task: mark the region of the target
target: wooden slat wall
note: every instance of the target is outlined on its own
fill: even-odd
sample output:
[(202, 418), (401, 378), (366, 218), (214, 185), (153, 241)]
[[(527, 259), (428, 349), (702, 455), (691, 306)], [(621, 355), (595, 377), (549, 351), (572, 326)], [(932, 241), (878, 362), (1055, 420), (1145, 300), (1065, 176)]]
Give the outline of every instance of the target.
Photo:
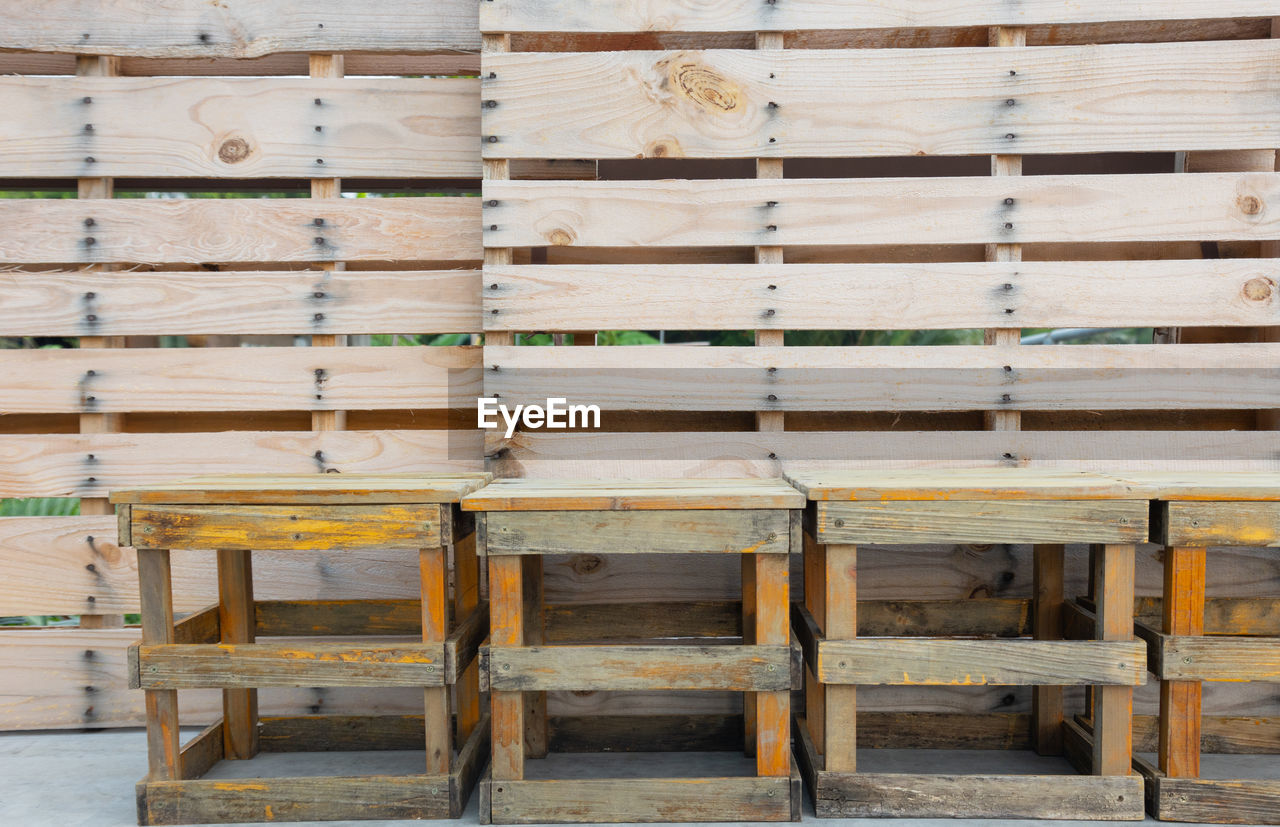
[[(578, 477), (775, 475), (784, 469), (820, 465), (1280, 469), (1280, 440), (1256, 424), (1280, 393), (1280, 349), (1254, 333), (1280, 319), (1280, 261), (1259, 254), (1274, 236), (1280, 179), (1271, 167), (1231, 165), (1186, 176), (1174, 164), (1186, 151), (1273, 155), (1278, 125), (1272, 103), (1280, 89), (1267, 4), (1063, 2), (938, 4), (790, 0), (785, 3), (493, 0), (479, 4), (482, 34), (505, 47), (482, 55), (483, 156), (512, 172), (484, 183), (485, 391), (510, 403), (560, 396), (605, 407), (603, 433), (528, 432), (489, 440), (490, 468), (501, 475)], [(866, 550), (867, 596), (973, 598), (1030, 594), (1031, 548), (965, 546)], [(607, 557), (561, 564), (585, 575), (565, 601), (650, 600), (732, 594), (737, 572), (687, 572), (677, 587), (651, 574), (634, 586)], [(739, 331), (754, 347), (524, 347), (523, 334), (586, 330)], [(1178, 344), (1020, 346), (1017, 335), (1042, 327), (1196, 327), (1229, 329), (1232, 338)], [(971, 330), (973, 346), (783, 347), (784, 332)], [(1029, 706), (1030, 692), (890, 691), (859, 697), (877, 708), (980, 712)], [(1273, 582), (1274, 561), (1262, 550), (1218, 558), (1217, 593), (1249, 592), (1247, 571)], [(519, 175), (517, 162), (594, 160), (599, 181)], [(1216, 711), (1275, 707), (1262, 693), (1214, 688)], [(1004, 565), (994, 580), (932, 582), (941, 571)], [(1160, 570), (1150, 550), (1140, 557), (1139, 589), (1157, 594)], [(1068, 553), (1067, 593), (1085, 589), (1080, 550)], [(782, 430), (756, 429), (762, 415), (781, 418)], [(1138, 708), (1150, 711), (1154, 694), (1143, 689)], [(765, 49), (759, 32), (782, 34)]]
[[(0, 517), (0, 615), (82, 615), (83, 627), (0, 631), (0, 729), (140, 725), (141, 694), (125, 689), (124, 651), (138, 630), (87, 628), (138, 610), (136, 559), (116, 542), (116, 525), (103, 500), (113, 489), (203, 473), (462, 471), (482, 468), (482, 440), (449, 410), (467, 409), (480, 387), (478, 346), (372, 347), (377, 334), (473, 334), (480, 331), (479, 85), (478, 70), (476, 2), (171, 2), (103, 0), (11, 6), (0, 32), (0, 103), (7, 115), (1, 127), (0, 191), (0, 247), (0, 338), (63, 347), (0, 349), (0, 498), (80, 497), (81, 517)], [(417, 561), (387, 552), (299, 557), (265, 553), (255, 562), (261, 598), (412, 597)], [(264, 693), (263, 711), (421, 712), (421, 694), (319, 690)], [(217, 598), (211, 551), (175, 551), (175, 607), (197, 610)], [(188, 723), (208, 723), (216, 713), (217, 693), (194, 693), (183, 700)], [(189, 347), (174, 347), (156, 337), (185, 337)], [(294, 347), (350, 341), (348, 347)]]

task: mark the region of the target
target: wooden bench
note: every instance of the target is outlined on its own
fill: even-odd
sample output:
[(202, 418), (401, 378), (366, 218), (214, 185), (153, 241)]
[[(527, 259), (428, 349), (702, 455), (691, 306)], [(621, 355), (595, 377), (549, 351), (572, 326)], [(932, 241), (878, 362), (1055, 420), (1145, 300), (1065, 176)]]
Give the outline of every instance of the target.
[[(798, 820), (800, 782), (790, 756), (790, 692), (799, 680), (799, 659), (788, 629), (789, 553), (799, 547), (801, 495), (778, 480), (636, 481), (593, 482), (500, 480), (462, 499), (463, 510), (477, 513), (478, 550), (489, 560), (491, 645), (482, 652), (482, 670), (491, 694), (493, 758), (490, 775), (481, 784), (481, 818), (495, 823)], [(526, 778), (528, 761), (548, 754), (547, 690), (724, 690), (744, 692), (746, 749), (755, 754), (755, 774), (723, 777)], [(743, 575), (743, 635), (687, 645), (655, 640), (587, 645), (544, 645), (541, 566), (544, 555), (569, 554), (613, 555), (632, 553), (741, 555)], [(581, 726), (575, 751), (690, 751), (707, 745), (699, 732), (676, 731), (656, 745), (651, 738), (630, 738), (618, 728)]]
[[(137, 787), (139, 824), (459, 817), (488, 751), (488, 718), (480, 713), (476, 653), (487, 632), (487, 609), (480, 601), (473, 520), (456, 506), (463, 495), (484, 485), (490, 475), (314, 475), (199, 477), (174, 484), (115, 491), (121, 544), (137, 548), (141, 595), (142, 641), (131, 652), (131, 684), (146, 691), (149, 774)], [(254, 601), (250, 550), (307, 552), (319, 550), (389, 549), (417, 553), (421, 572), (421, 600), (319, 601)], [(421, 774), (233, 779), (202, 778), (221, 760), (251, 759), (260, 751), (295, 752), (425, 748), (426, 764)], [(257, 704), (258, 687), (372, 687), (424, 686), (424, 716), (399, 717), (318, 715), (260, 719)], [(218, 602), (175, 623), (172, 603), (169, 549), (216, 549)], [(178, 689), (221, 688), (224, 716), (183, 746), (179, 734)], [(333, 642), (334, 636), (409, 635), (399, 640)], [(325, 642), (256, 642), (258, 637), (322, 636)], [(449, 547), (455, 555), (452, 624), (448, 591)], [(456, 687), (456, 751), (450, 688)]]
[[(829, 472), (795, 473), (788, 479), (806, 495), (805, 602), (794, 609), (794, 628), (806, 655), (806, 715), (796, 720), (797, 753), (819, 817), (975, 817), (1137, 820), (1143, 819), (1143, 778), (1131, 772), (1132, 687), (1145, 682), (1144, 646), (1133, 635), (1135, 544), (1147, 540), (1148, 503), (1122, 480), (1084, 473), (994, 469), (974, 471)], [(928, 686), (1025, 685), (1035, 686), (1030, 741), (1040, 755), (1066, 754), (1081, 775), (1003, 774), (962, 775), (862, 772), (857, 767), (856, 687), (860, 685)], [(858, 637), (857, 548), (860, 544), (893, 545), (915, 543), (1034, 544), (1033, 638), (936, 635)], [(1090, 640), (1062, 640), (1064, 543), (1089, 543), (1098, 617)], [(1064, 719), (1062, 686), (1092, 686), (1095, 732), (1089, 753), (1081, 755)], [(956, 746), (982, 746), (982, 739), (957, 737)]]
[(1138, 758), (1134, 765), (1146, 776), (1149, 810), (1160, 820), (1229, 823), (1280, 823), (1280, 781), (1273, 778), (1201, 778), (1200, 752), (1269, 753), (1268, 762), (1280, 751), (1280, 721), (1275, 718), (1202, 718), (1201, 691), (1203, 681), (1252, 681), (1280, 684), (1280, 600), (1273, 598), (1235, 599), (1225, 597), (1206, 600), (1206, 566), (1213, 547), (1280, 547), (1280, 474), (1146, 474), (1135, 477), (1154, 501), (1152, 540), (1164, 546), (1164, 581), (1159, 627), (1140, 618), (1136, 630), (1147, 643), (1149, 668), (1161, 683), (1157, 766)]

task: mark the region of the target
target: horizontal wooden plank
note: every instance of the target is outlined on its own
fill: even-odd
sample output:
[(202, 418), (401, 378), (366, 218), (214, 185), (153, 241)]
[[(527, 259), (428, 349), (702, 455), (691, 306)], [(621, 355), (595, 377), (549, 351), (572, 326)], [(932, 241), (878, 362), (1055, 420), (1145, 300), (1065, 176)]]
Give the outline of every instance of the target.
[(821, 502), (816, 505), (816, 537), (820, 543), (891, 544), (946, 542), (995, 543), (1135, 543), (1147, 541), (1147, 500), (1041, 500), (941, 502), (931, 501), (871, 502)]
[(7, 115), (0, 129), (6, 151), (0, 161), (0, 177), (70, 176), (255, 178), (325, 176), (395, 178), (479, 178), (481, 169), (475, 141), (480, 125), (476, 104), (478, 80), (467, 78), (230, 78), (110, 78), (0, 77), (0, 103)]
[(0, 336), (108, 336), (205, 334), (228, 335), (283, 334), (461, 333), (481, 330), (480, 272), (462, 270), (428, 271), (366, 271), (117, 272), (106, 276), (100, 272), (0, 272), (0, 291), (6, 298), (0, 309)]
[[(926, 470), (901, 469), (881, 470), (820, 470), (791, 472), (784, 478), (814, 502), (839, 502), (940, 501), (944, 503), (963, 501), (1025, 501), (1139, 500), (1145, 498), (1139, 491), (1139, 486), (1109, 474), (1079, 471), (1025, 467), (965, 468)], [(941, 505), (942, 510), (957, 506)]]
[(23, 413), (162, 411), (347, 410), (459, 408), (470, 405), (480, 386), (479, 347), (441, 347), (258, 348), (248, 351), (237, 348), (81, 349), (0, 350), (0, 372), (5, 375), (8, 389), (0, 403), (0, 414)]
[(1167, 501), (1211, 502), (1216, 501), (1280, 501), (1280, 476), (1255, 469), (1236, 468), (1232, 469), (1207, 469), (1197, 472), (1188, 469), (1170, 470), (1148, 469), (1123, 475), (1125, 479), (1133, 483), (1151, 498)]
[(893, 817), (898, 818), (940, 818), (1074, 819), (1086, 821), (1139, 820), (1143, 818), (1143, 781), (1136, 776), (973, 774), (966, 775), (820, 772), (817, 777), (815, 809), (819, 817), (838, 818)]
[(346, 199), (12, 199), (0, 201), (0, 264), (164, 263), (382, 261), (475, 261), (481, 258), (478, 220), (479, 199), (442, 197)]
[(271, 471), (279, 473), (416, 474), (479, 472), (482, 464), (482, 442), (479, 434), (428, 430), (368, 430), (347, 432), (227, 431), (216, 433), (161, 433), (0, 435), (0, 497), (100, 497), (133, 486), (162, 484), (189, 475), (193, 468), (221, 474), (261, 473)]
[(865, 157), (975, 154), (1255, 149), (1280, 143), (1280, 117), (1272, 103), (1280, 87), (1280, 43), (1258, 41), (1046, 47), (1013, 52), (997, 49), (735, 50), (485, 54), (483, 134), (498, 139), (482, 144), (486, 157), (617, 158)]
[(1280, 800), (1280, 780), (1259, 778), (1226, 780), (1195, 778), (1169, 778), (1162, 775), (1148, 779), (1147, 783), (1154, 788), (1151, 792), (1153, 814), (1164, 821), (1241, 824), (1280, 824), (1277, 805)]
[[(581, 480), (499, 479), (464, 497), (461, 504), (464, 511), (659, 511), (710, 510), (782, 510), (803, 508), (804, 500), (795, 489), (780, 479), (630, 479)], [(497, 348), (506, 354), (511, 348)]]
[[(138, 628), (90, 630), (60, 628), (0, 630), (0, 730), (140, 726), (144, 720), (143, 693), (127, 688), (127, 647), (139, 638)], [(422, 689), (309, 688), (305, 689), (279, 689), (263, 694), (261, 706), (263, 715), (292, 715), (324, 711), (336, 714), (401, 714), (422, 711)], [(183, 724), (205, 726), (222, 715), (222, 693), (217, 690), (191, 690), (178, 693)]]
[(714, 822), (791, 821), (791, 779), (779, 777), (718, 777), (714, 778), (629, 778), (497, 781), (482, 781), (488, 790), (494, 824), (516, 824), (624, 822)]
[[(279, 52), (256, 58), (206, 57), (202, 59), (119, 56), (119, 75), (129, 77), (159, 76), (164, 77), (199, 76), (227, 77), (242, 76), (260, 77), (289, 75), (306, 76), (309, 70), (309, 55), (304, 52)], [(476, 52), (374, 53), (344, 53), (344, 76), (475, 75), (479, 73), (480, 55)], [(0, 74), (74, 75), (77, 55), (67, 52), (0, 51)], [(1220, 21), (1218, 25), (1232, 26), (1234, 21)], [(1247, 25), (1250, 21), (1244, 21), (1234, 26)]]
[[(699, 330), (774, 329), (778, 330), (961, 329), (995, 327), (1255, 326), (1280, 324), (1280, 260), (1207, 259), (1201, 260), (1075, 262), (1055, 261), (871, 264), (689, 265), (537, 265), (488, 267), (485, 276), (483, 324), (486, 330), (680, 329)], [(64, 309), (79, 324), (83, 315)]]
[(825, 640), (818, 643), (817, 676), (822, 683), (874, 685), (945, 685), (962, 686), (985, 685), (1140, 685), (1146, 682), (1145, 644), (1139, 641), (1071, 641), (880, 638), (860, 638), (851, 640)]
[[(1280, 547), (1280, 502), (1204, 502), (1198, 503), (1176, 502), (1161, 506), (1167, 509), (1159, 541), (1168, 545), (1189, 546), (1219, 546), (1232, 545)], [(1280, 492), (1280, 478), (1277, 478), (1277, 491)]]
[(315, 0), (302, 9), (285, 0), (221, 0), (216, 6), (185, 0), (168, 5), (160, 15), (148, 0), (117, 0), (85, 3), (80, 0), (53, 0), (34, 6), (12, 8), (0, 39), (0, 49), (184, 58), (251, 57), (286, 51), (319, 52), (365, 51), (374, 52), (414, 52), (479, 48), (475, 0), (441, 0), (425, 5), (414, 0)]
[(746, 476), (775, 477), (794, 470), (828, 468), (997, 468), (1014, 463), (1030, 467), (1049, 467), (1112, 472), (1118, 469), (1173, 468), (1280, 470), (1280, 460), (1275, 453), (1275, 435), (1263, 432), (1208, 430), (1137, 431), (1133, 430), (985, 432), (949, 429), (926, 431), (909, 427), (901, 431), (832, 432), (829, 428), (811, 432), (745, 432), (720, 429), (696, 432), (590, 432), (574, 433), (518, 432), (512, 439), (497, 441), (489, 446), (494, 471), (500, 475), (574, 479), (627, 477)]
[(487, 472), (453, 473), (344, 474), (338, 477), (327, 472), (323, 474), (274, 473), (268, 474), (221, 474), (192, 476), (160, 484), (112, 491), (112, 503), (209, 505), (240, 506), (249, 504), (336, 505), (367, 506), (375, 504), (412, 504), (439, 503), (451, 506), (441, 517), (452, 515), (452, 507), (463, 495), (481, 488), (492, 479)]
[(493, 512), (485, 515), (478, 549), (484, 554), (494, 555), (507, 554), (726, 553), (730, 554), (785, 553), (790, 552), (790, 513), (785, 510), (722, 510), (651, 512), (597, 512), (541, 511)]
[(573, 0), (495, 0), (480, 5), (480, 29), (486, 32), (742, 32), (808, 30), (847, 30), (908, 27), (1019, 26), (1116, 21), (1150, 21), (1229, 17), (1270, 17), (1275, 8), (1263, 0), (1234, 0), (1228, 3), (1213, 3), (1208, 0), (1143, 0), (1118, 4), (1092, 0), (1064, 4), (1061, 0), (1026, 0), (1013, 5), (995, 0), (948, 5), (927, 0), (887, 3), (874, 0), (800, 0), (777, 4), (743, 4), (729, 0), (701, 0), (679, 3), (646, 3), (633, 0), (605, 0), (584, 5)]
[(450, 818), (450, 785), (446, 776), (403, 775), (363, 775), (346, 777), (271, 777), (187, 780), (183, 781), (146, 781), (140, 785), (140, 809), (149, 825), (173, 825), (212, 821), (229, 822), (300, 821), (347, 819), (436, 819)]
[(1280, 173), (1207, 173), (1192, 175), (1179, 174), (847, 179), (769, 179), (556, 182), (532, 181), (486, 181), (484, 199), (484, 244), (489, 247), (550, 246), (684, 247), (990, 243), (1221, 240), (1266, 239), (1280, 234), (1280, 212), (1265, 207), (1280, 198)]
[[(1280, 344), (1185, 345), (1099, 345), (895, 347), (613, 347), (585, 348), (485, 347), (485, 395), (500, 397), (505, 405), (545, 404), (548, 397), (564, 397), (572, 404), (597, 404), (602, 410), (781, 411), (1117, 410), (1267, 408), (1280, 396)], [(607, 413), (601, 424), (609, 428)]]
[(760, 645), (673, 646), (669, 645), (570, 645), (566, 646), (488, 647), (481, 651), (481, 669), (490, 689), (508, 691), (578, 690), (705, 690), (766, 691), (788, 690), (792, 687), (791, 653), (788, 646)]
[(142, 689), (157, 689), (287, 687), (347, 687), (444, 686), (445, 668), (442, 644), (404, 643), (385, 645), (311, 642), (302, 644), (143, 645), (140, 650), (140, 670)]
[(385, 548), (416, 549), (441, 546), (442, 542), (442, 518), (440, 505), (385, 504), (316, 506), (295, 505), (213, 506), (189, 505), (137, 505), (132, 508), (132, 540), (135, 547), (172, 549), (179, 548), (290, 550), (351, 550)]
[(1151, 667), (1162, 680), (1225, 681), (1233, 682), (1250, 681), (1280, 683), (1280, 639), (1269, 637), (1200, 636), (1177, 636), (1159, 635), (1159, 662)]

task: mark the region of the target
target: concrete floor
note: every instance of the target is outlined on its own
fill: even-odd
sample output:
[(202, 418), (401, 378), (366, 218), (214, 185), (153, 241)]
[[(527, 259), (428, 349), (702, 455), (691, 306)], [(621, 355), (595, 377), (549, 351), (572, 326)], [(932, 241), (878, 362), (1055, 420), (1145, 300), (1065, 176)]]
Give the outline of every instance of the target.
[[(0, 733), (0, 824), (4, 827), (128, 827), (135, 824), (133, 785), (146, 772), (145, 737), (140, 729), (81, 733)], [(388, 772), (414, 772), (421, 762), (421, 752), (265, 754), (249, 762), (224, 762), (207, 777), (241, 778), (259, 775), (358, 775)], [(858, 762), (869, 770), (929, 772), (1071, 772), (1064, 762), (1023, 753), (861, 750)], [(687, 756), (659, 755), (593, 755), (583, 761), (584, 756), (554, 756), (546, 761), (530, 762), (530, 778), (554, 772), (563, 776), (680, 774), (691, 759)], [(1246, 756), (1205, 756), (1205, 777), (1280, 777), (1280, 761)], [(751, 774), (751, 764), (732, 755), (698, 756), (698, 771), (707, 774)], [(1081, 825), (1089, 822), (938, 820), (937, 827), (1012, 827), (1016, 825)], [(814, 821), (826, 827), (863, 823), (869, 827), (903, 827), (924, 822), (912, 820), (851, 819)], [(391, 821), (325, 822), (323, 824), (368, 827), (403, 824)], [(474, 796), (460, 825), (477, 825), (476, 801)], [(806, 820), (813, 820), (812, 807), (806, 802)]]

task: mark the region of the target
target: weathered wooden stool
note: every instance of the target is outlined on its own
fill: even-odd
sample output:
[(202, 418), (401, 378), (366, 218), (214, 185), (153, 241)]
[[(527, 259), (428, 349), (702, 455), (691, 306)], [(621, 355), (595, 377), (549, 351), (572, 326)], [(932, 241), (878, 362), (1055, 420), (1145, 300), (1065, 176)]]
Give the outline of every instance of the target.
[(1153, 500), (1153, 539), (1164, 546), (1164, 583), (1159, 630), (1140, 620), (1136, 629), (1147, 642), (1149, 669), (1161, 682), (1157, 767), (1139, 758), (1134, 763), (1146, 777), (1149, 810), (1161, 820), (1228, 823), (1280, 823), (1280, 779), (1201, 778), (1202, 741), (1215, 752), (1280, 754), (1280, 721), (1270, 718), (1201, 718), (1202, 681), (1252, 681), (1280, 683), (1280, 604), (1275, 598), (1206, 600), (1206, 547), (1280, 547), (1280, 474), (1207, 474), (1195, 475), (1143, 474), (1136, 481), (1151, 487)]
[[(477, 649), (487, 633), (487, 607), (480, 605), (472, 518), (457, 509), (461, 496), (486, 484), (489, 474), (375, 476), (336, 474), (196, 478), (173, 484), (115, 492), (122, 544), (136, 546), (141, 590), (142, 642), (131, 654), (131, 682), (146, 691), (149, 774), (137, 787), (139, 824), (459, 817), (488, 751), (488, 721), (479, 708)], [(250, 549), (282, 551), (405, 549), (420, 554), (421, 601), (254, 601)], [(424, 748), (427, 762), (421, 774), (216, 780), (200, 778), (223, 759), (250, 759), (260, 751), (282, 752)], [(425, 718), (325, 716), (258, 718), (258, 687), (345, 687), (425, 687)], [(171, 549), (217, 549), (218, 602), (174, 623), (169, 556)], [(222, 688), (224, 716), (184, 746), (180, 743), (177, 689)], [(258, 636), (420, 635), (421, 642), (317, 642), (313, 644), (254, 642)], [(449, 624), (448, 549), (455, 554), (454, 623)], [(454, 750), (450, 687), (455, 687), (458, 750)]]
[[(635, 481), (586, 482), (502, 480), (462, 499), (464, 510), (477, 512), (479, 552), (489, 558), (491, 645), (482, 652), (482, 670), (491, 693), (493, 732), (491, 776), (481, 782), (481, 816), (495, 823), (794, 820), (799, 818), (799, 779), (790, 762), (790, 691), (799, 678), (798, 652), (791, 646), (788, 624), (788, 554), (799, 545), (800, 494), (778, 480)], [(756, 756), (754, 777), (526, 779), (526, 758), (546, 757), (548, 737), (545, 703), (546, 690), (726, 690), (746, 692), (748, 738)], [(624, 554), (638, 552), (742, 555), (744, 634), (716, 646), (650, 642), (642, 645), (543, 645), (542, 556), (550, 554)], [(642, 750), (647, 747), (617, 742), (582, 746), (578, 750)], [(668, 740), (658, 750), (681, 750), (682, 745)]]
[[(796, 473), (788, 478), (807, 495), (804, 604), (796, 606), (793, 620), (806, 660), (806, 717), (796, 719), (797, 753), (819, 817), (982, 817), (1140, 820), (1143, 816), (1142, 778), (1130, 771), (1132, 686), (1145, 682), (1144, 646), (1133, 639), (1134, 543), (1147, 539), (1148, 504), (1120, 481), (1086, 474), (994, 469), (974, 471), (834, 472)], [(856, 687), (860, 685), (936, 686), (1035, 685), (1031, 740), (1039, 754), (1064, 753), (1063, 685), (1096, 686), (1095, 717), (1099, 734), (1089, 756), (1066, 754), (1084, 775), (1006, 774), (956, 775), (858, 772), (857, 767)], [(1035, 544), (1034, 637), (980, 638), (965, 634), (991, 634), (986, 628), (958, 630), (953, 617), (906, 638), (873, 623), (859, 623), (856, 592), (858, 544), (954, 543)], [(1062, 640), (1063, 542), (1099, 542), (1093, 573), (1099, 596), (1095, 641)], [(986, 746), (978, 731), (951, 738), (952, 748)]]

